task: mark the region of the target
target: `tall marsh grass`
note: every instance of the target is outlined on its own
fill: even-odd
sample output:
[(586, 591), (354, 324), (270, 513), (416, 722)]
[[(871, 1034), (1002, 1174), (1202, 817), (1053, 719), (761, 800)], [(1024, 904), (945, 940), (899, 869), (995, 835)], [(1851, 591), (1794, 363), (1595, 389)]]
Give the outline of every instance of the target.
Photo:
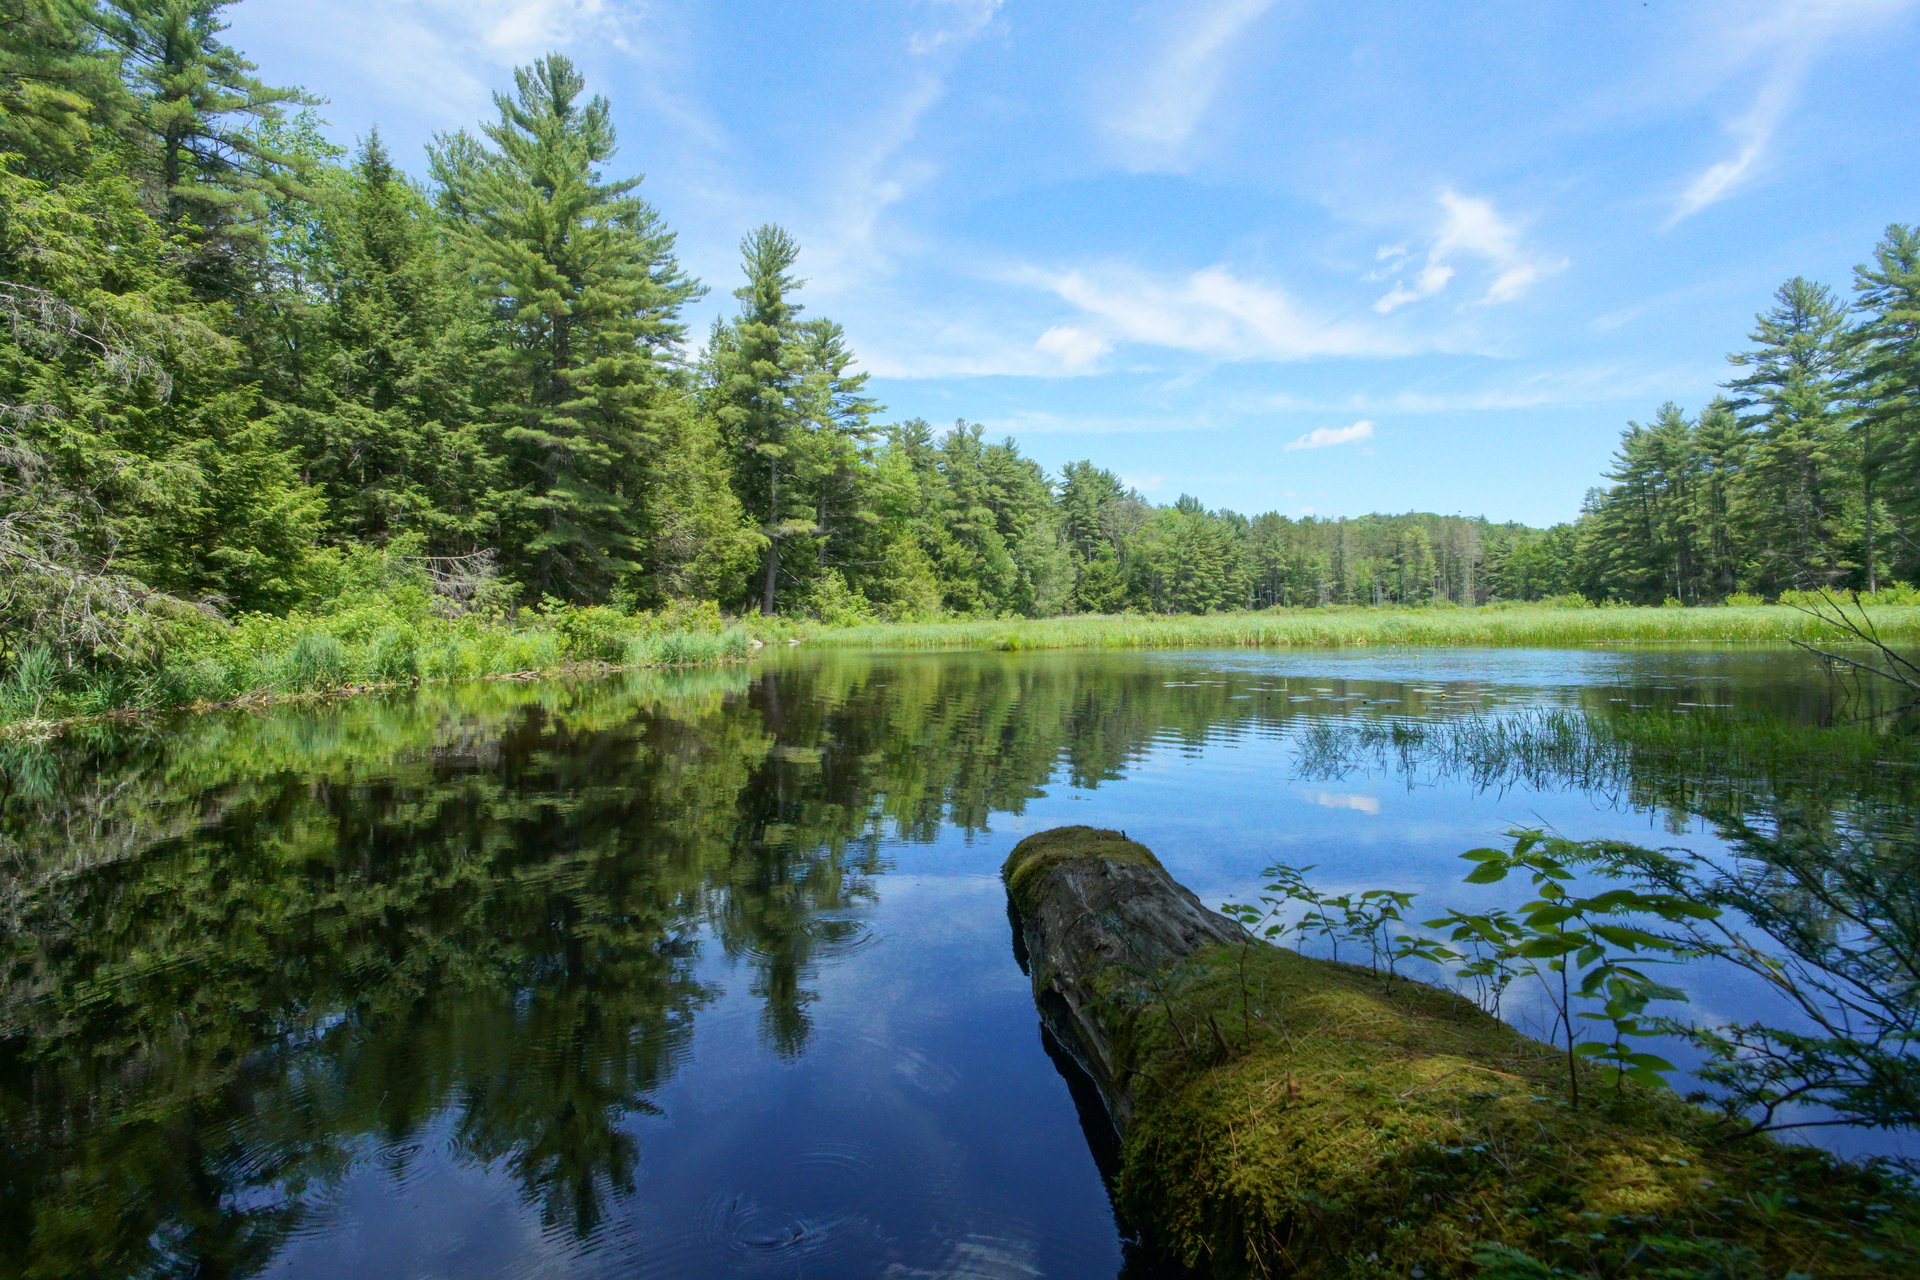
[[(1774, 644), (1795, 641), (1839, 644), (1848, 638), (1839, 630), (1800, 610), (1777, 604), (1726, 607), (1540, 607), (1400, 609), (1335, 608), (1169, 617), (1133, 615), (869, 625), (814, 631), (809, 640), (818, 645), (890, 649), (984, 649), (1010, 651), (1056, 649), (1295, 648), (1484, 646), (1557, 647), (1663, 644)], [(1920, 605), (1869, 605), (1867, 614), (1886, 640), (1920, 643)]]
[(628, 613), (605, 607), (520, 610), (508, 616), (445, 618), (406, 599), (373, 599), (329, 612), (276, 617), (253, 615), (208, 624), (178, 639), (155, 668), (138, 672), (60, 673), (40, 649), (23, 653), (0, 683), (0, 725), (38, 725), (118, 711), (262, 701), (410, 684), (553, 672), (571, 668), (671, 668), (735, 662), (750, 656), (754, 640), (743, 627), (725, 624), (716, 610), (684, 609), (662, 614)]

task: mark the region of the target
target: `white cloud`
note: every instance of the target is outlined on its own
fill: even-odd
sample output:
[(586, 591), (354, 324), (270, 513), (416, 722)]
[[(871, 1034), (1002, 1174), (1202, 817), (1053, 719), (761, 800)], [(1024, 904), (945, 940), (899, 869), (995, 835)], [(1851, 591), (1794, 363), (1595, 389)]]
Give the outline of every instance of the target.
[(1150, 494), (1158, 491), (1164, 486), (1164, 477), (1160, 474), (1156, 473), (1147, 476), (1138, 478), (1127, 476), (1120, 477), (1120, 483), (1124, 488), (1137, 491), (1143, 494)]
[(623, 39), (618, 12), (601, 0), (477, 0), (458, 5), (471, 21), (476, 18), (487, 46), (515, 60), (538, 56), (549, 49), (568, 45), (585, 35), (601, 34)]
[(1284, 446), (1284, 451), (1312, 450), (1371, 440), (1374, 435), (1374, 423), (1363, 418), (1345, 427), (1333, 428), (1318, 428), (1301, 436)]
[[(1521, 298), (1542, 276), (1565, 268), (1566, 260), (1533, 252), (1523, 244), (1519, 225), (1501, 215), (1490, 200), (1443, 189), (1436, 198), (1443, 218), (1427, 247), (1423, 263), (1410, 284), (1403, 279), (1374, 303), (1374, 310), (1384, 316), (1410, 303), (1432, 297), (1446, 289), (1458, 273), (1455, 263), (1463, 259), (1477, 260), (1493, 272), (1493, 278), (1478, 301), (1496, 305)], [(1393, 271), (1412, 261), (1404, 244), (1381, 248), (1375, 257)]]
[[(1213, 429), (1221, 425), (1207, 408), (1201, 406), (1169, 411), (1160, 416), (1063, 415), (1037, 410), (1028, 410), (981, 421), (990, 433), (1014, 435), (1022, 437), (1038, 435), (1077, 435), (1100, 436), (1174, 434)], [(1161, 477), (1150, 475), (1126, 481), (1144, 488), (1158, 484)]]
[(1780, 129), (1794, 114), (1813, 66), (1835, 40), (1867, 30), (1912, 8), (1916, 0), (1777, 0), (1771, 7), (1757, 10), (1750, 2), (1731, 5), (1703, 42), (1737, 69), (1753, 69), (1759, 80), (1750, 104), (1726, 125), (1733, 146), (1732, 153), (1703, 168), (1686, 184), (1662, 228), (1667, 230), (1738, 191), (1763, 173)]
[(1226, 59), (1244, 32), (1273, 5), (1274, 0), (1222, 0), (1197, 6), (1178, 15), (1175, 34), (1146, 73), (1130, 77), (1120, 93), (1121, 105), (1110, 113), (1105, 126), (1137, 170), (1178, 169), (1185, 160), (1188, 145), (1225, 79)]
[(1058, 360), (1062, 369), (1070, 373), (1085, 372), (1103, 355), (1112, 350), (1112, 343), (1103, 337), (1086, 329), (1068, 325), (1060, 325), (1047, 329), (1035, 343), (1035, 349)]
[(1298, 360), (1320, 357), (1405, 354), (1412, 348), (1402, 338), (1374, 327), (1313, 314), (1275, 285), (1239, 277), (1224, 267), (1211, 267), (1174, 279), (1153, 277), (1129, 267), (1063, 271), (1026, 270), (1016, 277), (1050, 291), (1084, 313), (1080, 327), (1112, 342), (1123, 341), (1192, 352), (1223, 360)]
[(936, 5), (950, 14), (951, 24), (915, 33), (909, 40), (909, 51), (918, 56), (925, 56), (952, 45), (964, 45), (978, 39), (988, 30), (1003, 4), (1003, 0), (935, 0)]

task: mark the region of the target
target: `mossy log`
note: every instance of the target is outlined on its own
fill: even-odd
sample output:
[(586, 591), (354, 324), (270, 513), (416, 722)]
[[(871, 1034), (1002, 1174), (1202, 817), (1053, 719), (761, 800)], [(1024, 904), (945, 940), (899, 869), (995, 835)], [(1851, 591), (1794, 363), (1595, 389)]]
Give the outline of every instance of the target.
[(1269, 946), (1203, 905), (1168, 874), (1149, 850), (1118, 832), (1071, 826), (1023, 839), (1003, 866), (1016, 933), (1043, 1020), (1096, 1084), (1121, 1141), (1115, 1207), (1149, 1257), (1213, 1276), (1485, 1276), (1505, 1280), (1611, 1276), (1909, 1276), (1920, 1251), (1920, 1206), (1898, 1183), (1808, 1149), (1761, 1139), (1733, 1141), (1715, 1116), (1664, 1091), (1592, 1081), (1584, 1107), (1565, 1099), (1563, 1059), (1449, 991)]
[(1022, 841), (1005, 868), (1021, 946), (1040, 1013), (1057, 1040), (1091, 1077), (1122, 1140), (1135, 1110), (1132, 1074), (1114, 1042), (1104, 995), (1115, 974), (1133, 974), (1150, 986), (1156, 976), (1208, 946), (1243, 941), (1241, 926), (1210, 910), (1168, 874), (1150, 851), (1119, 832), (1078, 826), (1050, 830)]

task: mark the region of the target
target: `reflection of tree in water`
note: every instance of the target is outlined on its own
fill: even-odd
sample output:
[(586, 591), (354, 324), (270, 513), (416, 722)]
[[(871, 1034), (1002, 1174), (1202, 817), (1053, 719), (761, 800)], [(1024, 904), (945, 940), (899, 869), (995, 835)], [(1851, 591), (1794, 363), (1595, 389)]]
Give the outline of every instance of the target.
[[(791, 1057), (806, 1049), (813, 978), (825, 959), (859, 942), (885, 835), (928, 840), (947, 823), (980, 831), (995, 813), (1019, 813), (1056, 772), (1085, 787), (1117, 777), (1150, 749), (1311, 723), (1318, 710), (1240, 697), (1227, 685), (1171, 687), (1163, 663), (1078, 655), (875, 658), (831, 654), (784, 669), (640, 676), (590, 685), (483, 685), (400, 698), (97, 730), (81, 740), (0, 747), (0, 1111), (10, 1172), (0, 1187), (0, 1274), (254, 1273), (275, 1255), (329, 1185), (376, 1144), (396, 1176), (443, 1125), (463, 1157), (507, 1170), (548, 1225), (590, 1236), (635, 1184), (640, 1152), (632, 1124), (686, 1051), (696, 1013), (714, 994), (693, 977), (705, 931), (748, 967), (769, 1048)], [(1686, 789), (1644, 754), (1625, 771), (1626, 786)], [(1827, 779), (1809, 803), (1882, 794), (1854, 779)], [(1400, 690), (1402, 715), (1423, 713), (1417, 695)]]

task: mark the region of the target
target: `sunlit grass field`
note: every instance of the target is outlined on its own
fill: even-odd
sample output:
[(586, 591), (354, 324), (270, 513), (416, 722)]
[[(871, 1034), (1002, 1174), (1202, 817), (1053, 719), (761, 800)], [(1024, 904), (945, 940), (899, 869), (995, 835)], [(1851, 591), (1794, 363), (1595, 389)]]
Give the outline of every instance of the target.
[[(1059, 649), (1295, 648), (1479, 646), (1563, 647), (1670, 644), (1737, 645), (1800, 641), (1834, 643), (1850, 639), (1842, 630), (1800, 609), (1783, 605), (1704, 607), (1512, 607), (1404, 609), (1324, 608), (1194, 616), (1092, 615), (1039, 620), (1000, 620), (868, 625), (813, 630), (807, 637), (811, 645), (886, 649), (985, 649), (1009, 651)], [(1864, 614), (1885, 641), (1920, 644), (1920, 605), (1872, 605)]]

